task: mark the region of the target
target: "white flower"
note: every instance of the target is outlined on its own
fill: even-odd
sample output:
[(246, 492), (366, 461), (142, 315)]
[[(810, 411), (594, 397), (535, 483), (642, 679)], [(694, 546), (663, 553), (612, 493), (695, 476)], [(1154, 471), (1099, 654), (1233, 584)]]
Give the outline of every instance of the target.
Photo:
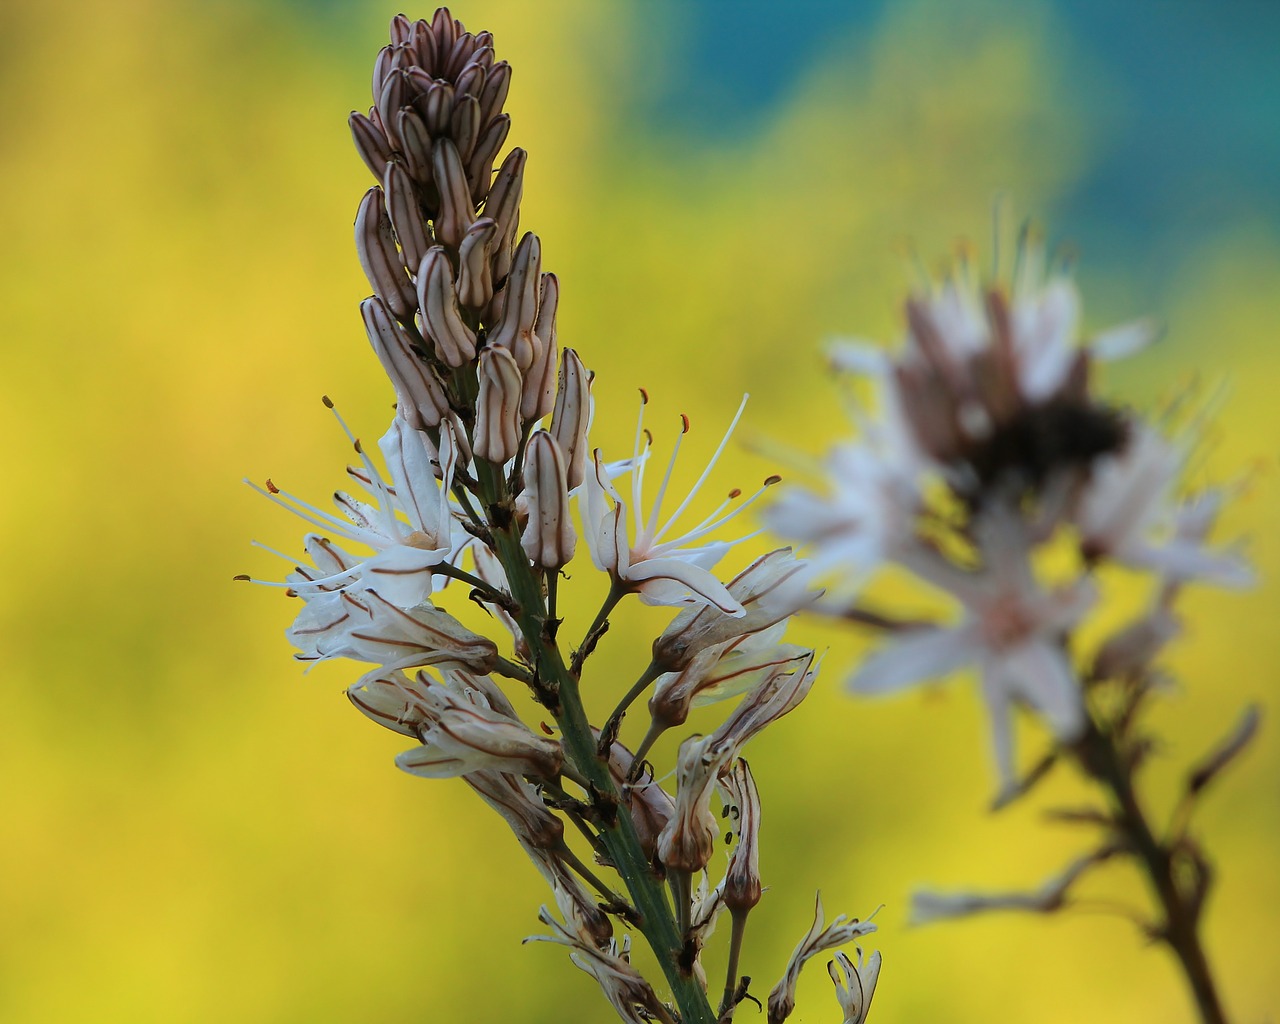
[(642, 441), (644, 435), (642, 410), (632, 464), (632, 489), (630, 507), (634, 540), (628, 536), (628, 505), (611, 483), (609, 470), (597, 448), (587, 469), (579, 508), (592, 561), (600, 570), (609, 572), (617, 585), (638, 593), (647, 604), (672, 605), (706, 602), (735, 617), (745, 614), (742, 604), (709, 571), (731, 547), (745, 537), (731, 542), (707, 541), (708, 537), (757, 499), (761, 491), (725, 516), (723, 511), (738, 492), (685, 535), (667, 538), (672, 528), (700, 490), (724, 450), (745, 406), (746, 397), (703, 473), (673, 514), (662, 522), (661, 507), (688, 422), (677, 443), (648, 517), (641, 511), (645, 462)]
[(1022, 702), (1040, 713), (1059, 740), (1069, 743), (1080, 736), (1087, 722), (1080, 688), (1062, 645), (1062, 635), (1077, 622), (1093, 601), (1093, 590), (1083, 580), (1050, 593), (1040, 588), (1032, 574), (1025, 528), (1012, 511), (996, 507), (982, 515), (975, 527), (984, 566), (977, 572), (964, 572), (923, 550), (911, 561), (920, 575), (949, 591), (964, 606), (963, 620), (953, 627), (931, 626), (904, 631), (895, 641), (873, 653), (849, 680), (850, 689), (861, 694), (883, 694), (969, 666), (979, 668), (983, 697), (991, 717), (998, 772), (1005, 788), (1014, 784), (1014, 759), (1010, 715), (1013, 703)]
[(448, 421), (441, 427), (441, 452), (430, 451), (426, 435), (412, 428), (398, 414), (379, 444), (393, 483), (388, 484), (348, 430), (362, 461), (362, 467), (350, 473), (370, 493), (372, 504), (339, 490), (333, 499), (346, 519), (330, 514), (270, 483), (258, 491), (321, 530), (348, 542), (372, 547), (374, 554), (365, 558), (343, 554), (344, 564), (330, 573), (313, 575), (305, 570), (286, 584), (303, 599), (347, 589), (369, 589), (400, 608), (413, 608), (426, 600), (437, 586), (439, 577), (432, 571), (442, 563), (457, 558), (466, 541), (456, 538), (448, 495), (458, 454), (452, 426)]
[(1213, 491), (1178, 507), (1170, 495), (1185, 462), (1183, 451), (1145, 424), (1134, 423), (1128, 443), (1120, 452), (1101, 458), (1092, 470), (1090, 480), (1081, 496), (1075, 514), (1083, 551), (1091, 558), (1106, 557), (1133, 567), (1155, 570), (1169, 580), (1205, 579), (1228, 586), (1246, 585), (1252, 578), (1247, 566), (1234, 556), (1205, 549), (1204, 540), (1220, 505), (1220, 495)]

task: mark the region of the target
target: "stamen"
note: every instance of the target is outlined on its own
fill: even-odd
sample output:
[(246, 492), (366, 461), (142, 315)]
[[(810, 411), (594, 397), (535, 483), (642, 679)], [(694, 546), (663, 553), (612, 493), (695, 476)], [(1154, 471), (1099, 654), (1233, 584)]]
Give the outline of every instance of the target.
[(726, 447), (732, 434), (744, 412), (749, 395), (744, 395), (736, 413), (707, 466), (677, 510), (663, 526), (653, 537), (653, 542), (657, 542), (678, 519), (695, 497), (715, 466)]
[[(657, 524), (663, 499), (674, 469), (682, 441), (689, 429), (689, 421), (687, 415), (681, 414), (682, 422), (682, 432), (677, 438), (659, 489), (655, 497), (648, 522), (645, 526), (643, 534), (651, 536)], [(637, 526), (636, 546), (642, 546), (643, 542)]]

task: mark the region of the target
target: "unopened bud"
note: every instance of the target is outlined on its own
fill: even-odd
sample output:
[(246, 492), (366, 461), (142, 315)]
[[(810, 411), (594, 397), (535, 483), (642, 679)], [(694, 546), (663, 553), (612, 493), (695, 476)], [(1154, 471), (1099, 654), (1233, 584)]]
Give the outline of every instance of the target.
[(381, 130), (366, 115), (353, 111), (349, 118), (349, 124), (357, 152), (376, 179), (380, 180), (386, 165), (392, 156), (392, 150)]
[(519, 416), (522, 381), (521, 373), (513, 357), (505, 349), (486, 347), (481, 353), (479, 361), (479, 387), (473, 443), (474, 454), (500, 466), (515, 456), (520, 443), (521, 425)]
[(385, 302), (393, 314), (402, 321), (411, 320), (417, 305), (417, 297), (394, 240), (390, 220), (386, 213), (382, 188), (375, 186), (366, 193), (359, 207), (355, 223), (355, 236), (358, 258), (374, 290)]
[(558, 280), (554, 274), (543, 274), (537, 320), (534, 326), (537, 354), (534, 361), (525, 374), (521, 413), (526, 422), (536, 421), (550, 413), (554, 407), (556, 374), (558, 355), (556, 320), (559, 297)]
[(528, 507), (528, 522), (520, 540), (525, 552), (533, 563), (545, 569), (558, 569), (570, 561), (574, 553), (576, 538), (569, 513), (563, 455), (555, 441), (546, 431), (539, 430), (532, 435), (527, 447), (524, 466), (524, 484)]
[(431, 184), (434, 180), (434, 172), (432, 164), (432, 141), (424, 123), (418, 113), (413, 108), (405, 108), (397, 114), (396, 128), (407, 167), (416, 181), (423, 186)]
[(522, 373), (531, 366), (537, 354), (534, 327), (538, 313), (541, 279), (541, 251), (539, 238), (531, 232), (526, 233), (517, 249), (504, 289), (505, 295), (501, 318), (489, 335), (489, 344), (506, 349), (513, 355)]
[(575, 350), (566, 347), (561, 357), (557, 389), (550, 430), (565, 456), (567, 485), (571, 490), (576, 489), (585, 478), (587, 455), (587, 435), (592, 414), (591, 377)]
[(439, 358), (450, 367), (460, 367), (475, 357), (476, 337), (462, 320), (454, 287), (451, 265), (444, 248), (437, 246), (429, 250), (419, 267), (417, 279), (418, 299), (421, 306), (425, 330)]
[(395, 390), (400, 413), (412, 427), (422, 430), (438, 425), (448, 410), (448, 400), (430, 365), (414, 351), (410, 336), (391, 316), (382, 300), (374, 295), (361, 303), (361, 311), (370, 342)]
[[(435, 223), (436, 237), (445, 245), (456, 247), (475, 218), (475, 210), (472, 204), (464, 167), (453, 141), (446, 137), (436, 137), (432, 130), (435, 140), (433, 148), (433, 169), (436, 183), (440, 196), (440, 206)], [(431, 131), (431, 123), (428, 118), (427, 127)]]
[(480, 109), (478, 101), (472, 96), (459, 95), (455, 103), (450, 125), (450, 133), (455, 143), (461, 163), (465, 168), (472, 154), (480, 133)]
[(402, 260), (407, 268), (416, 270), (432, 243), (429, 227), (423, 215), (416, 188), (408, 170), (398, 161), (389, 161), (385, 168), (384, 181), (386, 208), (402, 252)]
[(498, 226), (498, 232), (491, 250), (495, 283), (504, 281), (510, 270), (515, 235), (519, 220), (519, 209), (522, 196), (524, 171), (528, 156), (523, 149), (515, 148), (505, 158), (485, 199), (484, 214), (495, 220)]
[(510, 127), (510, 117), (505, 113), (491, 120), (478, 139), (466, 167), (467, 178), (471, 186), (471, 197), (474, 203), (478, 204), (483, 201), (489, 190), (493, 173), (493, 163), (508, 135)]
[(500, 61), (492, 66), (487, 75), (483, 91), (480, 96), (482, 120), (487, 123), (499, 115), (508, 93), (511, 79), (511, 68), (508, 62)]
[(458, 300), (462, 305), (477, 309), (487, 306), (493, 295), (493, 286), (490, 264), (490, 245), (496, 233), (496, 223), (483, 216), (472, 224), (461, 242), (459, 257)]

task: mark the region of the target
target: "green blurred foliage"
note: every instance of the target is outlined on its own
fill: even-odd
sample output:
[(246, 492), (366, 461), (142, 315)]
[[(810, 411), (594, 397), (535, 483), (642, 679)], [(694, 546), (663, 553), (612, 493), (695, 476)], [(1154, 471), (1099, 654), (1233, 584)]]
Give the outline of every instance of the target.
[[(392, 397), (363, 338), (355, 303), (366, 293), (348, 230), (366, 179), (342, 121), (363, 98), (390, 7), (88, 2), (55, 22), (29, 2), (0, 8), (0, 221), (9, 256), (0, 284), (0, 414), (14, 483), (0, 511), (5, 564), (16, 580), (0, 594), (7, 708), (0, 758), (0, 1020), (20, 1022), (608, 1020), (609, 1010), (554, 946), (520, 947), (546, 894), (497, 821), (459, 786), (412, 779), (390, 765), (398, 742), (353, 714), (340, 692), (352, 669), (325, 665), (303, 679), (280, 636), (295, 607), (273, 590), (231, 584), (235, 571), (271, 577), (280, 568), (247, 538), (295, 552), (301, 528), (237, 483), (246, 472), (320, 498), (336, 484), (349, 449), (318, 400), (326, 392), (365, 437), (382, 432)], [(1068, 37), (1050, 4), (893, 4), (869, 32), (821, 39), (822, 55), (754, 132), (705, 144), (628, 119), (680, 24), (675, 5), (642, 35), (643, 4), (479, 0), (454, 7), (471, 28), (488, 27), (515, 68), (512, 140), (531, 151), (524, 215), (564, 285), (560, 333), (598, 372), (597, 442), (614, 454), (630, 446), (637, 385), (651, 389), (650, 426), (669, 445), (679, 410), (695, 420), (689, 445), (708, 453), (744, 390), (754, 393), (743, 437), (814, 452), (847, 427), (818, 350), (831, 332), (895, 337), (906, 249), (943, 257), (960, 236), (985, 236), (989, 200), (1003, 188), (1046, 221), (1102, 145), (1106, 113), (1076, 100), (1073, 77), (1098, 71), (1087, 39)], [(986, 721), (963, 683), (884, 703), (849, 702), (838, 687), (865, 640), (811, 624), (796, 631), (828, 650), (823, 684), (796, 714), (752, 746), (764, 803), (766, 898), (750, 925), (745, 968), (763, 992), (806, 926), (817, 887), (829, 908), (863, 915), (878, 905), (885, 964), (874, 1021), (1190, 1020), (1174, 966), (1116, 917), (1080, 912), (1045, 920), (1009, 917), (915, 931), (905, 927), (906, 893), (919, 882), (958, 887), (1031, 887), (1086, 841), (1042, 823), (1028, 806), (987, 815)], [(1207, 426), (1203, 477), (1247, 481), (1222, 533), (1248, 535), (1263, 581), (1250, 595), (1191, 594), (1185, 608), (1188, 633), (1171, 660), (1180, 681), (1155, 714), (1168, 746), (1148, 772), (1153, 802), (1168, 805), (1182, 765), (1225, 732), (1245, 700), (1274, 701), (1277, 680), (1276, 401), (1279, 241), (1273, 222), (1225, 229), (1181, 254), (1160, 295), (1168, 343), (1108, 376), (1112, 393), (1150, 409), (1185, 389), (1229, 381), (1230, 399)], [(1236, 1020), (1258, 1020), (1280, 1004), (1273, 962), (1280, 940), (1280, 756), (1269, 719), (1259, 745), (1207, 799), (1199, 825), (1221, 870), (1208, 919), (1208, 943)], [(588, 680), (600, 709), (633, 677), (661, 616), (634, 608), (605, 639)], [(1091, 326), (1128, 317), (1130, 268), (1101, 251), (1082, 254)], [(568, 590), (569, 631), (581, 629), (601, 593), (583, 558)], [(835, 1019), (828, 983), (817, 964), (802, 983), (799, 1020)], [(770, 458), (735, 449), (717, 480), (746, 487), (773, 469)], [(1141, 901), (1141, 882), (1116, 869), (1092, 885), (1100, 897)], [(1047, 788), (1064, 801), (1079, 793), (1065, 777)]]

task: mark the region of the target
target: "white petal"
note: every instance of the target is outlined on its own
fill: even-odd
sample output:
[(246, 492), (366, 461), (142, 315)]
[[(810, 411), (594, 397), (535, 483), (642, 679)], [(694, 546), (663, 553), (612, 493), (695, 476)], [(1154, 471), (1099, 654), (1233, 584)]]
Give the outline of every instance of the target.
[(905, 633), (902, 637), (879, 649), (867, 658), (846, 684), (852, 692), (864, 694), (882, 694), (894, 692), (912, 684), (945, 675), (977, 659), (980, 649), (969, 629), (927, 627)]

